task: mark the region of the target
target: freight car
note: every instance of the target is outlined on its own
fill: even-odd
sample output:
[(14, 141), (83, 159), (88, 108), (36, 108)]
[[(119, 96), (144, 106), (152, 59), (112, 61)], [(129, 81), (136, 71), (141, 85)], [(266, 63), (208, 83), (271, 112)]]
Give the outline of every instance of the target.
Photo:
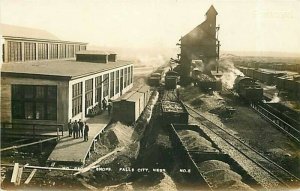
[(292, 76), (285, 76), (277, 77), (275, 81), (275, 84), (278, 90), (282, 91), (286, 91), (290, 93), (288, 94), (291, 96), (293, 96), (299, 99), (300, 95), (300, 77), (299, 75), (296, 75)]
[(173, 71), (168, 71), (167, 73), (166, 71), (165, 80), (165, 89), (176, 89), (177, 85), (177, 84), (179, 81), (179, 76), (177, 72)]
[(159, 73), (152, 73), (148, 80), (148, 84), (151, 86), (159, 86), (161, 81), (161, 74)]
[(173, 123), (177, 123), (186, 124), (188, 123), (188, 117), (189, 115), (185, 106), (180, 99), (179, 99), (175, 90), (171, 90), (169, 91), (165, 90), (163, 93), (163, 95), (161, 103), (162, 116), (162, 120), (165, 125)]
[(141, 86), (143, 87), (133, 90), (126, 94), (125, 94), (114, 101), (113, 102), (113, 107), (112, 118), (116, 121), (118, 121), (129, 124), (134, 123), (139, 117), (148, 103), (150, 96), (150, 87), (148, 86)]
[(200, 86), (198, 87), (205, 91), (211, 90), (216, 91), (220, 91), (222, 88), (222, 82), (220, 80), (216, 80), (216, 79), (206, 74), (202, 73), (199, 69), (195, 68), (194, 68), (191, 75), (193, 81), (195, 86)]
[(248, 77), (238, 76), (235, 81), (234, 86), (235, 91), (239, 94), (239, 96), (248, 101), (253, 102), (257, 102), (262, 100), (263, 98), (263, 90), (260, 86), (260, 85), (256, 83), (253, 79)]
[(164, 69), (162, 68), (158, 68), (157, 70), (152, 73), (148, 79), (148, 84), (151, 86), (160, 86), (160, 84), (164, 74)]

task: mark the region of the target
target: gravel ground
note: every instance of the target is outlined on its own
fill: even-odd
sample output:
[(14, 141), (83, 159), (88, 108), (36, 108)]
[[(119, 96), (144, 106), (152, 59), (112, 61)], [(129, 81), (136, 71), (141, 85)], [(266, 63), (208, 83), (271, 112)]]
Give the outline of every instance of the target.
[[(243, 103), (243, 101), (232, 95), (225, 92), (221, 92), (221, 100), (219, 95), (215, 93), (210, 95), (204, 94), (196, 87), (188, 87), (184, 89), (182, 87), (180, 95), (183, 100), (189, 103), (200, 111), (202, 115), (213, 121), (220, 126), (228, 129), (233, 134), (239, 137), (255, 149), (263, 153), (271, 159), (295, 175), (300, 177), (300, 146), (292, 141), (266, 121), (259, 115)], [(232, 116), (227, 118), (214, 112), (214, 113), (209, 112), (214, 110), (221, 111), (221, 107), (233, 107), (236, 111)]]
[(248, 160), (245, 156), (241, 155), (240, 152), (234, 149), (223, 140), (210, 131), (208, 128), (202, 125), (197, 121), (193, 119), (189, 120), (194, 124), (198, 124), (201, 129), (215, 142), (222, 151), (223, 152), (229, 155), (243, 167), (249, 174), (251, 176), (260, 184), (264, 187), (268, 189), (278, 189), (278, 185), (279, 183), (275, 180), (267, 173), (263, 171), (258, 167), (253, 162)]

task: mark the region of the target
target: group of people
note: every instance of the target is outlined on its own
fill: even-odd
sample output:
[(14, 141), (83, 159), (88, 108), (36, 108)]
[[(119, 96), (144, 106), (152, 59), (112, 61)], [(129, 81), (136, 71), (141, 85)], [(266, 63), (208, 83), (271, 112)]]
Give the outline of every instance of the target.
[(88, 141), (88, 137), (89, 127), (86, 122), (84, 123), (83, 123), (80, 118), (79, 121), (75, 120), (73, 123), (71, 120), (71, 118), (68, 124), (69, 136), (70, 137), (72, 137), (73, 134), (73, 138), (76, 139), (82, 137), (83, 137), (84, 141)]
[(112, 106), (110, 102), (107, 104), (107, 100), (104, 98), (102, 101), (102, 106), (104, 111), (105, 111), (107, 107), (108, 111), (108, 114), (110, 117)]
[[(82, 137), (83, 137), (84, 141), (88, 141), (88, 137), (89, 127), (86, 122), (82, 122), (82, 120), (80, 119), (77, 121), (76, 119), (73, 123), (71, 119), (70, 120), (68, 124), (69, 136), (70, 137), (74, 136), (72, 137), (75, 139)], [(108, 115), (110, 116), (112, 108), (112, 106), (110, 102), (107, 104), (107, 102), (105, 98), (102, 101), (103, 110), (109, 109), (108, 110)]]

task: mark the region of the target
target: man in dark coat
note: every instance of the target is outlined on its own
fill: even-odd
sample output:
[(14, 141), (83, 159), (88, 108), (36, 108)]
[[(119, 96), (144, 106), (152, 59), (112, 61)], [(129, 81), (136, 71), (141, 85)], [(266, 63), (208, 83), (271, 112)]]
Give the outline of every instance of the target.
[(88, 137), (89, 127), (85, 121), (84, 134), (84, 141), (88, 141)]
[(83, 138), (83, 130), (84, 124), (81, 120), (80, 118), (78, 123), (79, 127), (79, 131), (78, 134), (79, 132), (79, 137), (81, 137), (82, 136)]
[(79, 125), (78, 124), (76, 119), (73, 125), (73, 138), (75, 138), (73, 139), (78, 138)]
[(103, 110), (106, 110), (107, 104), (107, 102), (105, 98), (102, 100), (102, 101)]
[(73, 125), (71, 119), (70, 120), (68, 124), (69, 136), (70, 137), (71, 137), (73, 132)]

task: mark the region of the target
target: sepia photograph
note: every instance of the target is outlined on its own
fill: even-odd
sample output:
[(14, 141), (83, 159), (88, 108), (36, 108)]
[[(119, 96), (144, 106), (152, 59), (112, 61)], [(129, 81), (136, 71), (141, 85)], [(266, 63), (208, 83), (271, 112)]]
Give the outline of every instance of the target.
[(1, 70), (0, 127), (1, 190), (37, 190), (62, 191), (66, 190), (137, 191), (290, 191), (300, 190), (300, 0), (102, 0), (0, 0), (0, 66)]

